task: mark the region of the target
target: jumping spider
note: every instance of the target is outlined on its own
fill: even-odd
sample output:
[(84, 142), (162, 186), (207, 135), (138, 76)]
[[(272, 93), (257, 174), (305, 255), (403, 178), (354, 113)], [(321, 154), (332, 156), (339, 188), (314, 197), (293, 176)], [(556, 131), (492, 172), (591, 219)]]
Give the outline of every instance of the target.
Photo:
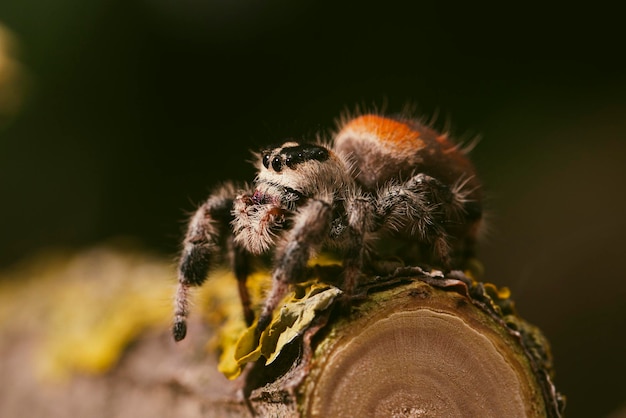
[(473, 253), (482, 214), (480, 185), (472, 165), (461, 148), (442, 134), (410, 117), (386, 117), (374, 114), (366, 114), (343, 121), (332, 147), (320, 143), (302, 143), (290, 141), (268, 147), (256, 155), (258, 172), (253, 186), (240, 188), (228, 183), (216, 190), (191, 218), (183, 245), (178, 272), (179, 282), (175, 300), (174, 340), (185, 338), (189, 288), (204, 283), (215, 256), (227, 249), (237, 279), (246, 321), (250, 325), (254, 319), (246, 286), (251, 255), (259, 255), (272, 250), (275, 262), (272, 274), (272, 287), (258, 318), (257, 331), (267, 328), (276, 307), (292, 283), (299, 281), (306, 272), (308, 259), (321, 249), (332, 249), (342, 254), (343, 264), (342, 288), (347, 298), (352, 296), (360, 275), (371, 266), (378, 253), (375, 243), (382, 239), (390, 239), (420, 253), (420, 260), (444, 270), (460, 267)]

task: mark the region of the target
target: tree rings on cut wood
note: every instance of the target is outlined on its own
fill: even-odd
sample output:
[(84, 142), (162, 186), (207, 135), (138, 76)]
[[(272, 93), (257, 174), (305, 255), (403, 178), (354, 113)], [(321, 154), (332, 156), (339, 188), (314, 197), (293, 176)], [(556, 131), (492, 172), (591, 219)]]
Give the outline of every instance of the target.
[(559, 417), (564, 404), (551, 382), (551, 363), (547, 344), (537, 329), (512, 315), (512, 306), (507, 297), (498, 298), (497, 289), (472, 282), (460, 274), (455, 278), (436, 277), (414, 269), (412, 277), (396, 277), (388, 282), (369, 284), (367, 299), (353, 306), (349, 315), (333, 313), (327, 320), (329, 324), (304, 336), (312, 340), (311, 351), (300, 358), (300, 364), (277, 381), (251, 393), (252, 405), (264, 416), (271, 412), (286, 416), (323, 417), (518, 417)]
[(336, 330), (336, 337), (327, 339), (316, 354), (317, 363), (307, 381), (310, 386), (307, 396), (306, 415), (318, 417), (362, 416), (425, 416), (458, 417), (462, 416), (499, 417), (515, 417), (538, 416), (545, 408), (540, 388), (536, 383), (524, 352), (498, 324), (476, 307), (468, 303), (458, 294), (435, 289), (422, 282), (416, 282), (409, 286), (377, 296), (384, 304), (370, 303), (356, 321), (346, 322)]

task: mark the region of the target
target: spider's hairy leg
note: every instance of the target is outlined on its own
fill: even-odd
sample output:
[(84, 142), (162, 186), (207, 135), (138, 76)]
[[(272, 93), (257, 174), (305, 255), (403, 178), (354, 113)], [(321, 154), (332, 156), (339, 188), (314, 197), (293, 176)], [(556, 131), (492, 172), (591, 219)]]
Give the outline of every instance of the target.
[(481, 196), (482, 193), (478, 186), (470, 186), (473, 177), (466, 177), (458, 180), (451, 189), (452, 194), (458, 202), (462, 202), (463, 206), (463, 231), (460, 237), (459, 247), (457, 250), (457, 256), (464, 260), (469, 260), (476, 257), (476, 248), (478, 240), (484, 226), (483, 212), (483, 208)]
[(379, 193), (377, 199), (377, 217), (380, 227), (401, 232), (403, 235), (417, 238), (420, 242), (428, 244), (432, 247), (433, 254), (446, 270), (451, 267), (451, 256), (452, 250), (448, 228), (463, 225), (465, 213), (466, 195), (460, 187), (450, 188), (436, 179), (420, 172), (404, 183), (392, 183), (383, 188)]
[(474, 182), (474, 177), (462, 176), (449, 186), (432, 177), (420, 173), (411, 180), (421, 183), (421, 187), (426, 187), (439, 208), (440, 223), (447, 233), (447, 267), (462, 268), (469, 259), (475, 257), (475, 251), (478, 237), (482, 223), (483, 211), (482, 207), (480, 186)]
[(372, 196), (357, 196), (348, 200), (346, 209), (348, 227), (347, 232), (347, 249), (343, 264), (344, 270), (343, 289), (348, 299), (352, 297), (360, 275), (362, 274), (365, 256), (367, 251), (366, 234), (372, 230), (372, 222), (371, 215), (373, 212), (374, 202)]
[[(232, 217), (231, 213), (235, 191), (234, 185), (226, 184), (214, 192), (197, 210), (190, 219), (183, 245), (178, 268), (178, 286), (175, 297), (175, 306), (173, 332), (174, 340), (179, 341), (186, 336), (186, 319), (189, 313), (189, 289), (193, 286), (199, 286), (205, 281), (214, 257), (219, 250), (220, 238), (230, 231), (230, 221)], [(239, 269), (245, 272), (245, 267)], [(240, 259), (239, 263), (246, 263)], [(234, 259), (238, 258), (233, 254)]]
[(253, 323), (255, 315), (252, 308), (252, 304), (247, 284), (247, 279), (250, 274), (250, 254), (232, 239), (229, 239), (230, 257), (231, 266), (238, 283), (238, 290), (244, 316), (247, 325), (249, 326)]
[(289, 285), (301, 279), (305, 273), (308, 261), (313, 251), (318, 249), (328, 234), (332, 213), (331, 205), (325, 201), (317, 200), (311, 200), (294, 216), (292, 229), (288, 232), (284, 246), (279, 250), (276, 256), (276, 263), (272, 279), (272, 287), (266, 299), (259, 318), (257, 329), (259, 334), (269, 325), (274, 311), (289, 289)]

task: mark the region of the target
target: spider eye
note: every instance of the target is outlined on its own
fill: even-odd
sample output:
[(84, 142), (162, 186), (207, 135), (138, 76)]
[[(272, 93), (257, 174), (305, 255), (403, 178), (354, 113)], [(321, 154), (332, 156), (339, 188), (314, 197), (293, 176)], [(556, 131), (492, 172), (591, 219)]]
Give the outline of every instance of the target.
[(264, 154), (262, 158), (262, 163), (265, 168), (269, 168), (269, 164), (270, 158), (269, 154)]
[(281, 159), (277, 156), (272, 160), (272, 167), (276, 172), (280, 172), (282, 169), (282, 163)]

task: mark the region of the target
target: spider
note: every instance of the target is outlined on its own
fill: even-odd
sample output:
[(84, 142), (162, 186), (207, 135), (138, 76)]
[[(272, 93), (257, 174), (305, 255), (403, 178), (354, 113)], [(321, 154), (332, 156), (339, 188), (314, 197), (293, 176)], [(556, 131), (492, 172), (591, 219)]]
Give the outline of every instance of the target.
[(407, 116), (389, 117), (377, 114), (364, 114), (343, 120), (331, 146), (320, 141), (310, 142), (289, 141), (267, 147), (255, 155), (258, 172), (252, 186), (238, 187), (229, 182), (216, 189), (190, 219), (179, 262), (173, 333), (175, 341), (183, 340), (187, 331), (189, 288), (203, 284), (218, 255), (228, 253), (237, 280), (246, 322), (251, 325), (255, 318), (246, 286), (252, 256), (270, 253), (274, 258), (272, 285), (258, 317), (257, 332), (264, 330), (271, 320), (272, 314), (292, 283), (299, 282), (306, 273), (308, 260), (322, 249), (340, 252), (342, 259), (342, 289), (348, 300), (353, 295), (360, 276), (375, 263), (381, 239), (401, 243), (406, 254), (420, 254), (417, 259), (446, 271), (461, 266), (473, 253), (482, 215), (481, 186), (465, 150), (424, 123)]

